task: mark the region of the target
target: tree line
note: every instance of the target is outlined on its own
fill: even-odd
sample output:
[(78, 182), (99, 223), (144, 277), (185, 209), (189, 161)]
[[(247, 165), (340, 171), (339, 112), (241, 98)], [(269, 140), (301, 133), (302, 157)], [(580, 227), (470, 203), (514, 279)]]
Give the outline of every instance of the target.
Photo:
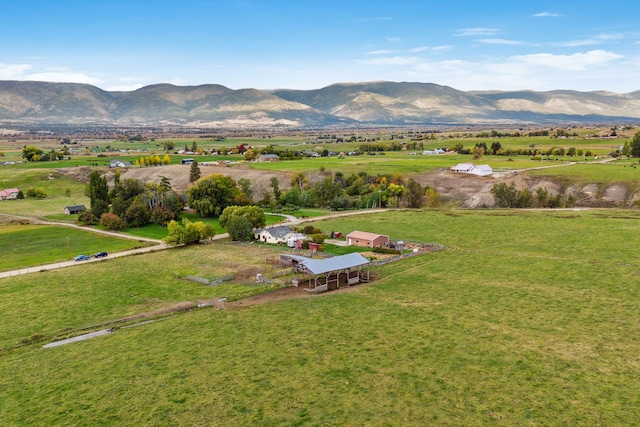
[[(294, 212), (302, 208), (358, 209), (365, 208), (394, 207), (419, 208), (425, 206), (434, 207), (440, 204), (440, 195), (432, 187), (424, 187), (412, 178), (406, 179), (400, 174), (386, 174), (370, 175), (364, 172), (347, 176), (340, 172), (329, 172), (323, 169), (314, 174), (295, 173), (291, 178), (290, 187), (287, 191), (281, 190), (277, 177), (271, 177), (269, 188), (260, 199), (255, 200), (252, 182), (244, 177), (236, 181), (228, 176), (213, 174), (199, 179), (199, 169), (195, 161), (189, 176), (197, 179), (186, 191), (186, 203), (201, 218), (216, 217), (234, 240), (246, 240), (254, 228), (265, 226), (264, 207), (274, 210)], [(185, 206), (185, 201), (172, 187), (169, 179), (162, 176), (159, 183), (150, 182), (145, 184), (136, 179), (121, 179), (119, 170), (115, 173), (113, 187), (109, 190), (106, 176), (101, 176), (98, 171), (92, 171), (85, 191), (90, 200), (90, 209), (80, 214), (78, 220), (86, 224), (98, 223), (110, 229), (119, 230), (129, 227), (139, 227), (149, 223), (156, 223), (169, 228), (170, 242), (180, 244), (187, 243), (213, 236), (216, 232), (198, 224), (178, 219)]]

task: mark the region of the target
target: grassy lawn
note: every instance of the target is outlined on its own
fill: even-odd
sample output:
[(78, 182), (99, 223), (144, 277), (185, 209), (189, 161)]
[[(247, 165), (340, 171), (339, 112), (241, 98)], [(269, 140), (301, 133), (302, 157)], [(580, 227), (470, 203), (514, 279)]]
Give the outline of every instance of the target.
[[(13, 166), (0, 168), (0, 189), (9, 188), (20, 188), (25, 194), (28, 187), (42, 188), (47, 195), (47, 199), (35, 199), (27, 198), (20, 200), (12, 200), (0, 201), (0, 213), (7, 213), (40, 216), (55, 214), (63, 214), (64, 208), (69, 205), (84, 204), (88, 206), (89, 200), (84, 194), (85, 185), (69, 178), (53, 170), (33, 169), (20, 169)], [(67, 189), (70, 195), (67, 196)]]
[[(0, 415), (4, 425), (373, 425), (511, 426), (516, 425), (628, 425), (640, 418), (640, 368), (636, 362), (640, 350), (637, 279), (640, 268), (639, 212), (633, 211), (453, 211), (396, 211), (362, 217), (346, 217), (313, 224), (321, 228), (378, 232), (408, 241), (443, 243), (447, 250), (376, 268), (377, 282), (316, 298), (296, 299), (235, 311), (201, 309), (135, 328), (119, 329), (112, 335), (43, 351), (38, 345), (0, 353)], [(0, 281), (1, 344), (5, 348), (35, 334), (52, 335), (195, 298), (229, 295), (234, 290), (203, 286), (179, 279), (187, 274), (213, 278), (245, 266), (257, 265), (271, 252), (266, 245), (215, 244), (97, 263)], [(255, 291), (255, 286), (236, 284), (238, 290)]]
[(4, 271), (21, 268), (69, 260), (79, 254), (91, 255), (99, 251), (116, 252), (146, 245), (148, 244), (125, 239), (120, 239), (67, 227), (40, 226), (36, 225), (0, 225), (0, 247), (3, 248), (0, 258), (0, 271)]
[(556, 177), (563, 177), (581, 184), (592, 183), (608, 184), (618, 182), (625, 182), (631, 185), (631, 189), (637, 186), (638, 181), (640, 181), (640, 167), (636, 161), (619, 160), (614, 162), (603, 164), (586, 163), (574, 165), (567, 167), (529, 171), (528, 174), (532, 175), (543, 176), (550, 175)]
[[(243, 269), (264, 267), (266, 258), (280, 252), (283, 248), (225, 243), (217, 243), (198, 247), (177, 248), (139, 256), (108, 258), (101, 262), (80, 264), (75, 266), (28, 275), (15, 276), (0, 280), (0, 309), (4, 314), (0, 331), (0, 350), (14, 345), (34, 335), (48, 337), (63, 335), (68, 331), (84, 328), (129, 316), (170, 307), (176, 303), (214, 297), (225, 297), (232, 300), (270, 289), (269, 285), (258, 286), (254, 282), (256, 273), (243, 276)], [(188, 275), (213, 280), (231, 273), (237, 274), (238, 279), (218, 286), (207, 286), (183, 279)], [(246, 258), (242, 268), (237, 267), (239, 255)]]

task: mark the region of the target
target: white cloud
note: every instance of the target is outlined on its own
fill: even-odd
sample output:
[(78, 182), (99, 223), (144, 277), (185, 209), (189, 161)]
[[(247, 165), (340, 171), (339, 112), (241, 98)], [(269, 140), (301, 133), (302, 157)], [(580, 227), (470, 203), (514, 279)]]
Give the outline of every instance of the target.
[(29, 80), (53, 82), (80, 83), (95, 85), (102, 83), (102, 80), (96, 77), (92, 77), (83, 73), (75, 72), (68, 70), (52, 70), (50, 71), (46, 71), (27, 74), (24, 77)]
[(402, 42), (403, 40), (403, 39), (399, 37), (387, 37), (386, 40), (390, 42), (395, 42), (393, 43)]
[(496, 34), (499, 30), (495, 28), (490, 28), (477, 27), (473, 28), (460, 29), (454, 32), (454, 36), (462, 37), (473, 36), (471, 37), (483, 36), (487, 36)]
[(448, 51), (454, 48), (453, 47), (452, 45), (442, 45), (440, 46), (436, 46), (431, 49), (434, 51)]
[(604, 66), (623, 58), (623, 56), (609, 51), (601, 50), (594, 50), (582, 53), (577, 53), (570, 55), (556, 55), (547, 53), (513, 56), (512, 60), (531, 66), (561, 69), (562, 70), (584, 70), (589, 67), (598, 66)]
[(370, 51), (366, 53), (369, 55), (387, 55), (393, 53), (393, 51), (389, 50), (376, 50), (374, 51)]
[(50, 67), (40, 70), (35, 70), (33, 65), (26, 64), (0, 64), (0, 80), (22, 80), (54, 82), (81, 83), (96, 85), (103, 82), (100, 78), (91, 76), (81, 72), (77, 72), (61, 67)]
[(478, 39), (477, 41), (484, 44), (509, 45), (527, 45), (528, 43), (521, 41), (504, 39), (500, 38), (490, 38), (488, 39)]
[(418, 58), (413, 56), (394, 56), (392, 57), (382, 57), (373, 59), (357, 61), (359, 63), (369, 65), (409, 65), (414, 64), (418, 62)]
[(629, 36), (622, 33), (605, 33), (603, 34), (599, 34), (589, 38), (557, 43), (558, 46), (569, 47), (575, 47), (591, 45), (597, 45), (616, 40), (620, 40)]
[(366, 80), (411, 81), (431, 82), (452, 87), (461, 90), (541, 90), (569, 89), (582, 91), (605, 90), (616, 92), (630, 92), (640, 89), (634, 77), (640, 67), (640, 58), (625, 57), (615, 52), (602, 50), (593, 50), (566, 55), (545, 53), (473, 60), (454, 58), (438, 61), (436, 56), (398, 56), (379, 58), (371, 58), (366, 61), (357, 61), (357, 65), (366, 64), (365, 74), (361, 74), (363, 69), (357, 67), (347, 70), (351, 78), (343, 78), (344, 81), (361, 81), (366, 74)]
[(556, 13), (545, 12), (541, 12), (530, 16), (533, 17), (560, 17), (564, 16), (564, 15)]
[(26, 72), (32, 68), (32, 66), (27, 64), (6, 64), (0, 63), (0, 80), (23, 80)]
[(421, 47), (416, 47), (409, 50), (410, 52), (415, 53), (422, 52), (430, 49), (429, 48), (428, 46), (419, 46)]

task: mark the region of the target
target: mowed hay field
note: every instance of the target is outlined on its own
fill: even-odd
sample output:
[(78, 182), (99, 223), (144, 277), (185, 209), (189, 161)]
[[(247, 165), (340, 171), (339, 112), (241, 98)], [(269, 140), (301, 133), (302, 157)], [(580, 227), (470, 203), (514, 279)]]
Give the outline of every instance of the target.
[[(384, 233), (406, 241), (444, 243), (446, 250), (375, 268), (378, 281), (317, 297), (276, 302), (239, 310), (199, 309), (90, 340), (50, 349), (40, 349), (41, 344), (0, 352), (0, 417), (3, 425), (187, 425), (454, 425), (635, 425), (640, 419), (640, 334), (638, 285), (640, 274), (639, 212), (595, 210), (591, 211), (410, 211), (351, 217), (316, 223), (320, 228), (347, 231), (355, 229)], [(3, 322), (20, 311), (26, 320), (37, 313), (60, 317), (59, 311), (75, 312), (76, 293), (65, 302), (63, 292), (70, 276), (43, 272), (47, 285), (61, 294), (58, 305), (41, 308), (24, 301), (3, 306)], [(209, 249), (213, 246), (189, 249), (179, 266), (182, 274), (214, 269)], [(179, 261), (154, 254), (139, 267), (150, 276)], [(227, 263), (236, 249), (238, 266), (253, 258), (244, 246), (226, 245)], [(98, 263), (74, 272), (79, 281), (87, 270), (94, 277), (108, 274), (108, 263)], [(13, 279), (0, 281), (0, 289), (14, 288), (1, 299), (16, 302), (20, 291)], [(149, 279), (146, 297), (169, 292), (172, 283), (165, 277), (157, 292)], [(81, 322), (65, 316), (69, 325), (92, 321), (86, 309)], [(134, 272), (135, 263), (119, 267)]]

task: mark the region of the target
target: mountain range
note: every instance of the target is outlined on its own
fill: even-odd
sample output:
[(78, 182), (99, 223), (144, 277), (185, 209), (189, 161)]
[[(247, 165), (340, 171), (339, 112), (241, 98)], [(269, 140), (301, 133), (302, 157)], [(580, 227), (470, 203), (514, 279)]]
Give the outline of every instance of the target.
[(287, 90), (231, 89), (221, 85), (179, 86), (168, 84), (150, 85), (134, 91), (108, 91), (86, 84), (25, 81), (0, 81), (0, 122), (27, 125), (49, 124), (131, 126), (183, 126), (205, 128), (294, 128), (380, 126), (502, 124), (618, 123), (640, 122), (640, 91), (622, 94), (601, 91), (583, 92), (566, 90), (546, 91), (464, 91), (431, 83), (405, 82), (376, 82), (337, 84), (314, 90)]

